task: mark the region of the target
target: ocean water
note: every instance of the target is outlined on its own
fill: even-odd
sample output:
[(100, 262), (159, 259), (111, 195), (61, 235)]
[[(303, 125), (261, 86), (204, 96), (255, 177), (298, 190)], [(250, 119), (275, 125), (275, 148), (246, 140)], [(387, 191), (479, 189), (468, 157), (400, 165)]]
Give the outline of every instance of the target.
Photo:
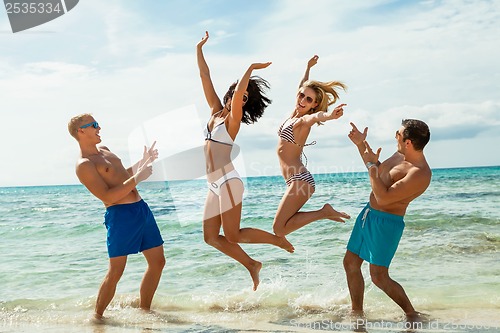
[[(316, 174), (317, 190), (304, 209), (317, 209), (327, 202), (353, 216), (344, 224), (325, 220), (317, 221), (288, 236), (297, 251), (292, 254), (271, 245), (242, 244), (249, 255), (263, 263), (260, 288), (253, 293), (251, 280), (245, 268), (203, 242), (201, 220), (203, 204), (207, 189), (203, 180), (180, 182), (153, 182), (140, 184), (139, 191), (153, 211), (163, 236), (167, 263), (153, 305), (154, 313), (145, 314), (137, 309), (138, 290), (146, 264), (141, 254), (129, 256), (127, 267), (118, 287), (116, 296), (105, 314), (109, 318), (107, 325), (95, 325), (91, 321), (97, 291), (107, 270), (106, 231), (103, 222), (104, 207), (82, 186), (57, 186), (0, 188), (0, 332), (92, 332), (96, 333), (131, 332), (218, 332), (353, 331), (349, 315), (350, 301), (342, 263), (346, 245), (357, 214), (366, 203), (370, 190), (367, 173)], [(390, 270), (391, 276), (403, 286), (417, 310), (429, 314), (431, 321), (416, 330), (434, 332), (499, 332), (500, 325), (500, 167), (434, 169), (432, 182), (427, 191), (410, 205), (405, 219), (406, 228)], [(242, 227), (251, 226), (271, 231), (274, 213), (285, 187), (282, 177), (246, 178), (246, 194), (243, 205)], [(367, 320), (365, 327), (367, 332), (405, 331), (403, 313), (388, 297), (370, 282), (367, 263), (363, 265), (366, 287), (365, 304)]]

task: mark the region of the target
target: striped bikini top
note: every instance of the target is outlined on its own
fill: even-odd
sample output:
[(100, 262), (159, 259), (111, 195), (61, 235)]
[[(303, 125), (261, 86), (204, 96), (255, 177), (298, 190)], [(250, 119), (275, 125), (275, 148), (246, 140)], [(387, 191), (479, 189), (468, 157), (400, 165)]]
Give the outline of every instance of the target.
[[(278, 136), (282, 139), (286, 141), (294, 144), (302, 148), (303, 147), (314, 145), (316, 144), (316, 141), (312, 141), (311, 143), (307, 143), (303, 145), (301, 145), (296, 142), (295, 141), (294, 137), (293, 128), (294, 124), (298, 121), (299, 118), (296, 119), (292, 121), (286, 126), (284, 125), (292, 118), (289, 118), (285, 120), (285, 121), (280, 127), (278, 131)], [(304, 156), (305, 161), (305, 165), (307, 168), (307, 161), (308, 163), (307, 157), (303, 151), (303, 149), (301, 152), (300, 159), (302, 162), (302, 156)]]
[(298, 121), (299, 118), (296, 119), (292, 121), (286, 126), (284, 125), (292, 118), (289, 118), (285, 120), (285, 121), (280, 127), (278, 131), (278, 136), (284, 140), (288, 142), (292, 143), (300, 147), (310, 146), (311, 145), (315, 145), (316, 141), (307, 144), (301, 145), (296, 142), (295, 141), (294, 137), (293, 128), (294, 124)]

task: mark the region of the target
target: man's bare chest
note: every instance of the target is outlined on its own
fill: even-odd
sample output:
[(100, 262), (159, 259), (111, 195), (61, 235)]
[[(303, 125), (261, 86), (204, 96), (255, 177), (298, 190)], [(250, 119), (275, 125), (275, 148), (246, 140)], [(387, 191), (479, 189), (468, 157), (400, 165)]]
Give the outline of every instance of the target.
[(400, 180), (406, 176), (411, 165), (403, 160), (396, 158), (391, 158), (383, 163), (379, 169), (380, 174), (379, 175), (382, 181), (386, 186), (390, 186), (396, 182)]
[(123, 172), (124, 168), (121, 161), (118, 157), (114, 156), (108, 156), (104, 155), (97, 158), (93, 159), (93, 161), (99, 174), (105, 179), (107, 178), (111, 178), (117, 174)]

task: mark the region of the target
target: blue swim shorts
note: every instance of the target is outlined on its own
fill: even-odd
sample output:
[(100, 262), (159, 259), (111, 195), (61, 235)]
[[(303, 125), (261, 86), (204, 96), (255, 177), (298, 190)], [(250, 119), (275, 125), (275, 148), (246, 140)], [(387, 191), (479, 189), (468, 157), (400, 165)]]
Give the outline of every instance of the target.
[(357, 255), (362, 259), (374, 265), (389, 267), (397, 249), (400, 240), (402, 236), (405, 224), (402, 216), (392, 214), (372, 209), (368, 203), (358, 216), (354, 226), (346, 249)]
[(108, 254), (110, 258), (115, 257), (138, 253), (161, 245), (164, 243), (154, 217), (148, 205), (142, 200), (129, 204), (120, 204), (107, 207), (104, 217), (105, 219), (104, 223), (107, 229), (107, 242)]

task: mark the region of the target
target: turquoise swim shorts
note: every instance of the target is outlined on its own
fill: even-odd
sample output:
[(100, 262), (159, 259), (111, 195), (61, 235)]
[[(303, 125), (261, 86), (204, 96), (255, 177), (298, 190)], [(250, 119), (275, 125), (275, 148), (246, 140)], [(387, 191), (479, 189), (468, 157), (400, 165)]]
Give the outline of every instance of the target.
[(142, 200), (129, 204), (120, 204), (107, 207), (104, 217), (105, 219), (104, 223), (107, 229), (107, 242), (108, 254), (110, 258), (114, 257), (123, 256), (140, 252), (162, 245), (163, 241), (154, 217), (148, 205)]
[(372, 209), (368, 203), (358, 216), (354, 226), (346, 249), (357, 255), (362, 259), (374, 265), (389, 267), (391, 261), (395, 254), (405, 226), (403, 216), (396, 215)]

